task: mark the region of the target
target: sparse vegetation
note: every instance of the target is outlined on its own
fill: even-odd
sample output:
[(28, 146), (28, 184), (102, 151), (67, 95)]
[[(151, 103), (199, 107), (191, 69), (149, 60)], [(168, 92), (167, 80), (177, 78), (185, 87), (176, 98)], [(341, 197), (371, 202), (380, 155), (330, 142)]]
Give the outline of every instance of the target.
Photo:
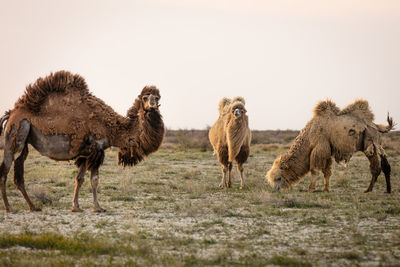
[[(284, 140), (262, 150), (263, 144), (253, 144), (251, 156), (246, 164), (247, 188), (239, 190), (239, 175), (233, 171), (233, 184), (230, 190), (221, 190), (216, 185), (221, 177), (218, 163), (210, 150), (203, 152), (198, 147), (181, 150), (179, 144), (169, 143), (142, 163), (133, 168), (117, 167), (117, 151), (108, 150), (101, 171), (101, 181), (99, 197), (107, 211), (103, 214), (93, 213), (89, 179), (87, 174), (81, 192), (81, 203), (82, 213), (71, 213), (70, 209), (74, 184), (72, 163), (54, 162), (31, 149), (25, 165), (26, 188), (35, 203), (42, 207), (42, 211), (33, 213), (26, 211), (26, 204), (12, 182), (13, 172), (8, 175), (7, 188), (13, 212), (7, 214), (1, 206), (0, 213), (0, 266), (51, 266), (92, 265), (141, 266), (145, 265), (190, 266), (213, 266), (242, 265), (255, 266), (384, 265), (396, 265), (400, 257), (400, 203), (399, 187), (400, 155), (394, 149), (389, 157), (392, 167), (393, 193), (384, 194), (385, 177), (379, 177), (374, 192), (367, 194), (362, 192), (369, 179), (368, 162), (362, 154), (355, 154), (348, 168), (336, 164), (332, 177), (332, 192), (308, 192), (309, 175), (293, 189), (274, 193), (264, 179), (265, 172), (286, 144)], [(321, 188), (324, 179), (320, 175), (317, 187)]]

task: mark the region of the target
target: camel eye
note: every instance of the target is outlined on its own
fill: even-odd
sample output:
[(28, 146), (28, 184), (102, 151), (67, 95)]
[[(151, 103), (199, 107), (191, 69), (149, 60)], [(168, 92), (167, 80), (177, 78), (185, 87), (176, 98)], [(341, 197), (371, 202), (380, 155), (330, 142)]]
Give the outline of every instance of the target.
[(144, 97), (143, 95), (143, 100), (146, 101), (148, 100), (148, 96), (146, 94)]
[(348, 135), (351, 136), (352, 136), (356, 133), (354, 129), (350, 129)]

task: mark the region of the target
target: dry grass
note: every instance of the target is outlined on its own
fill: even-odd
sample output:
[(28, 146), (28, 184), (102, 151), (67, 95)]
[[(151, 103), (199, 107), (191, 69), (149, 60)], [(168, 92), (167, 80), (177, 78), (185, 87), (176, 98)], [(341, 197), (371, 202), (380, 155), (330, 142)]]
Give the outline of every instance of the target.
[[(26, 187), (33, 200), (44, 211), (33, 213), (29, 212), (25, 201), (12, 183), (12, 171), (7, 186), (12, 213), (7, 214), (0, 209), (0, 266), (87, 265), (161, 265), (186, 266), (221, 265), (290, 266), (335, 265), (345, 266), (362, 265), (396, 265), (400, 260), (400, 192), (399, 175), (400, 157), (395, 150), (388, 154), (392, 168), (393, 194), (384, 194), (385, 187), (384, 178), (380, 177), (372, 193), (364, 194), (370, 179), (367, 159), (361, 154), (356, 154), (347, 169), (336, 165), (331, 181), (332, 193), (307, 193), (310, 176), (288, 191), (272, 192), (263, 177), (276, 156), (287, 148), (288, 144), (276, 142), (272, 144), (257, 144), (252, 147), (252, 154), (245, 169), (247, 187), (240, 191), (238, 176), (235, 171), (232, 188), (225, 191), (218, 188), (221, 173), (219, 165), (211, 151), (189, 148), (181, 149), (180, 144), (164, 145), (161, 150), (136, 167), (124, 169), (116, 166), (116, 151), (107, 150), (105, 162), (101, 169), (99, 201), (108, 213), (96, 214), (91, 212), (92, 198), (88, 174), (81, 191), (80, 203), (83, 213), (70, 213), (76, 169), (73, 163), (55, 162), (41, 156), (32, 149), (25, 164)], [(320, 189), (323, 184), (322, 175), (318, 180)]]

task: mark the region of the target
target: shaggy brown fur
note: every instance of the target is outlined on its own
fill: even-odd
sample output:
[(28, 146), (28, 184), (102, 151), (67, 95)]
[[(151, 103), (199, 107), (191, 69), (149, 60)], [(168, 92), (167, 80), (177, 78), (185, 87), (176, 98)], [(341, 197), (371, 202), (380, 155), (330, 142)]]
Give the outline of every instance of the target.
[(366, 192), (372, 191), (374, 184), (382, 169), (386, 177), (387, 193), (391, 193), (390, 178), (390, 166), (388, 162), (384, 151), (381, 145), (380, 134), (389, 131), (393, 128), (393, 120), (388, 116), (388, 125), (377, 125), (373, 123), (374, 115), (370, 109), (367, 101), (363, 100), (358, 100), (341, 110), (331, 100), (326, 101), (322, 101), (314, 108), (314, 116), (296, 138), (294, 143), (286, 154), (280, 156), (275, 160), (271, 169), (267, 172), (266, 177), (270, 184), (275, 189), (287, 188), (297, 183), (310, 171), (312, 175), (312, 179), (309, 189), (315, 191), (316, 183), (317, 170), (321, 170), (324, 175), (325, 183), (324, 191), (329, 191), (329, 181), (331, 174), (332, 156), (338, 163), (344, 161), (346, 165), (356, 151), (362, 151), (366, 155), (370, 162), (370, 167), (372, 178), (370, 185)]
[[(222, 188), (231, 187), (231, 177), (232, 163), (234, 160), (237, 162), (241, 180), (241, 188), (244, 188), (243, 165), (247, 160), (250, 152), (251, 133), (248, 124), (248, 116), (246, 115), (245, 102), (242, 97), (236, 97), (231, 100), (227, 98), (222, 99), (219, 104), (219, 118), (209, 131), (209, 139), (214, 149), (214, 154), (217, 154), (219, 162), (222, 166), (223, 177), (220, 186)], [(226, 176), (228, 172), (228, 179), (226, 182)]]
[(5, 157), (0, 169), (0, 187), (5, 207), (8, 212), (9, 207), (5, 190), (5, 183), (10, 166), (14, 159), (14, 155), (20, 153), (16, 161), (18, 176), (15, 181), (29, 205), (31, 210), (36, 210), (26, 193), (24, 186), (23, 169), (23, 163), (28, 153), (27, 147), (29, 143), (42, 154), (56, 160), (74, 160), (80, 171), (77, 176), (72, 211), (80, 211), (78, 201), (78, 194), (86, 171), (92, 171), (91, 181), (93, 189), (94, 205), (95, 211), (103, 211), (97, 201), (96, 190), (98, 182), (98, 169), (104, 160), (104, 150), (111, 146), (120, 147), (118, 164), (131, 166), (138, 163), (151, 153), (156, 151), (160, 146), (164, 137), (165, 129), (159, 109), (160, 92), (155, 86), (146, 86), (137, 98), (125, 117), (118, 114), (101, 100), (90, 93), (85, 81), (81, 76), (64, 71), (60, 71), (43, 78), (39, 78), (35, 83), (27, 87), (25, 93), (16, 103), (14, 109), (6, 113), (0, 121), (0, 134), (4, 122), (8, 121), (5, 127)]

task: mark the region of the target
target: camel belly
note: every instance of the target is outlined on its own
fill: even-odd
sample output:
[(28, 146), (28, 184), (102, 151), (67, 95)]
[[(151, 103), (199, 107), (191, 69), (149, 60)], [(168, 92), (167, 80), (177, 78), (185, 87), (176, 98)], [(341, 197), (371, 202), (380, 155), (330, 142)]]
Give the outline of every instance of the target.
[(32, 125), (31, 126), (29, 135), (27, 141), (41, 154), (55, 160), (69, 160), (73, 159), (75, 155), (70, 155), (70, 139), (68, 136), (60, 135), (45, 135)]

